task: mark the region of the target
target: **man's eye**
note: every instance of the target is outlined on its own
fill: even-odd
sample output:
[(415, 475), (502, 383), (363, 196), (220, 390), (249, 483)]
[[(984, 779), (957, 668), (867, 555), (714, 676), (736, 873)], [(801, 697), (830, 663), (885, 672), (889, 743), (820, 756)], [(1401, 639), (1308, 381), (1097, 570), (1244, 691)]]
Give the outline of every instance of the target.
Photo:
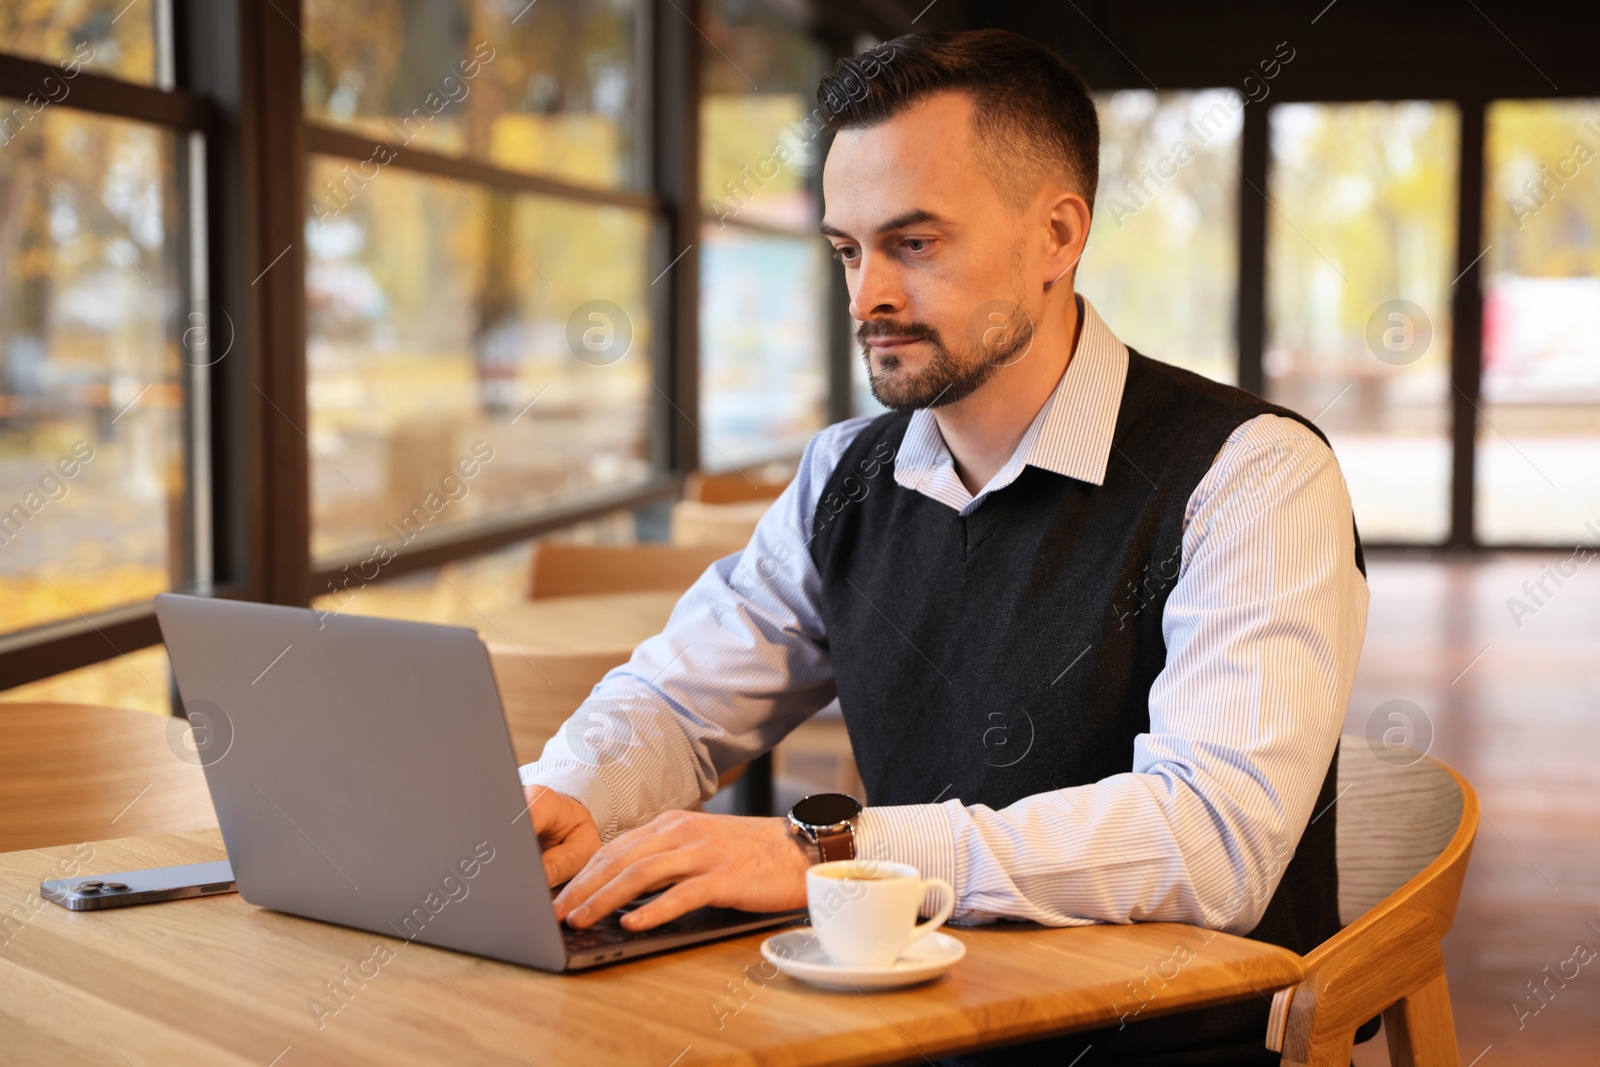
[(904, 243), (909, 250), (919, 254), (925, 251), (930, 242), (926, 239), (907, 238)]
[(848, 248), (834, 247), (831, 253), (831, 258), (837, 262), (845, 262), (854, 258), (854, 250)]

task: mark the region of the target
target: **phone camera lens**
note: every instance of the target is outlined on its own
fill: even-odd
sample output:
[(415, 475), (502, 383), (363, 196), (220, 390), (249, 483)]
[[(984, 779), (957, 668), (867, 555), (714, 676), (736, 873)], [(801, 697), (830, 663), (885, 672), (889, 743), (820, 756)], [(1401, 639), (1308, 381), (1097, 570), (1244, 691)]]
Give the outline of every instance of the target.
[(105, 887), (103, 882), (98, 881), (85, 881), (77, 885), (76, 890), (82, 893), (98, 893), (101, 889)]
[(129, 889), (126, 884), (118, 882), (105, 882), (103, 888), (107, 891), (123, 891)]

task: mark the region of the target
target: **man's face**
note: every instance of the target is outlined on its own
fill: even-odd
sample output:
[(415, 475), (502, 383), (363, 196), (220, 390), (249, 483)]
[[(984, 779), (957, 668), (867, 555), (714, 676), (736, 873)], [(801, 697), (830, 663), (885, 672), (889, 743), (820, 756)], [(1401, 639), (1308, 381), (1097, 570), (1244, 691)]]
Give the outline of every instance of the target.
[(1024, 218), (1003, 204), (985, 168), (1005, 162), (985, 160), (971, 129), (972, 101), (964, 93), (938, 93), (877, 126), (839, 131), (826, 158), (823, 180), (826, 210), (823, 227), (844, 270), (873, 396), (891, 410), (949, 405), (973, 393), (999, 369), (1026, 357), (1040, 298), (1024, 285), (1031, 250), (1025, 237)]

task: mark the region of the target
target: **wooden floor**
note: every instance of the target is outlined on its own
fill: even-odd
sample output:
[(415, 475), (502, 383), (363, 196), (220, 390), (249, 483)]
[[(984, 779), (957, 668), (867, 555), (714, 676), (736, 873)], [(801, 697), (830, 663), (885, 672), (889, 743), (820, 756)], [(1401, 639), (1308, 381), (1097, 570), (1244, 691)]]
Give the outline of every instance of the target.
[[(1463, 1067), (1600, 1065), (1600, 556), (1558, 586), (1549, 578), (1537, 604), (1522, 588), (1571, 555), (1566, 551), (1549, 555), (1513, 555), (1476, 562), (1442, 563), (1376, 558), (1368, 566), (1372, 594), (1366, 640), (1345, 731), (1365, 734), (1371, 713), (1387, 701), (1403, 699), (1420, 706), (1433, 728), (1432, 754), (1460, 770), (1479, 792), (1484, 812), (1455, 925), (1444, 946)], [(1357, 1048), (1357, 1067), (1388, 1064), (1382, 1036)], [(1514, 596), (1535, 611), (1516, 620), (1506, 602)], [(1533, 999), (1528, 983), (1541, 986), (1543, 1001)]]

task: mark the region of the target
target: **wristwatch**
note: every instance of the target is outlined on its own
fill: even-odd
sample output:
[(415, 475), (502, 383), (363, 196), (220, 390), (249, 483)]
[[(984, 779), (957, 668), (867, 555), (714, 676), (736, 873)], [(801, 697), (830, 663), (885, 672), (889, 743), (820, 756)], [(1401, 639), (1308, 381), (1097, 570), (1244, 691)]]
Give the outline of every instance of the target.
[(788, 814), (789, 823), (798, 835), (817, 845), (821, 863), (855, 858), (854, 824), (862, 809), (861, 803), (849, 795), (837, 793), (822, 793), (808, 796), (796, 803)]

